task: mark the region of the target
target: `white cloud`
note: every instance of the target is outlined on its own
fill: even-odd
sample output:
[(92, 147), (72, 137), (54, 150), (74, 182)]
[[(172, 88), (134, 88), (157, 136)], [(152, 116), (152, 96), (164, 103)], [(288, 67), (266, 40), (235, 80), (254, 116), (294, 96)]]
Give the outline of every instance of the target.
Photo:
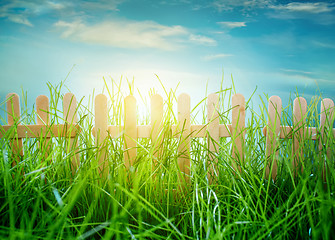
[(205, 36), (199, 35), (197, 35), (191, 34), (189, 38), (189, 40), (198, 44), (210, 46), (216, 46), (217, 44), (216, 40), (213, 39)]
[(281, 71), (288, 73), (293, 73), (291, 74), (295, 73), (309, 75), (313, 74), (312, 72), (302, 71), (303, 70), (289, 69), (281, 69)]
[(315, 14), (327, 12), (334, 10), (333, 4), (328, 3), (324, 2), (308, 3), (294, 2), (292, 2), (285, 5), (278, 5), (276, 6), (274, 5), (270, 7), (277, 10), (280, 10), (292, 12), (311, 13)]
[(187, 30), (181, 26), (166, 26), (150, 21), (134, 22), (136, 21), (110, 21), (97, 24), (90, 26), (80, 22), (69, 22), (59, 21), (54, 25), (62, 31), (61, 37), (77, 41), (93, 44), (99, 44), (123, 48), (153, 48), (167, 50), (174, 50), (180, 46), (181, 38), (186, 36), (189, 34)]
[(313, 44), (319, 47), (333, 49), (335, 49), (335, 44), (321, 42), (319, 41), (313, 41)]
[(0, 14), (0, 17), (4, 17), (8, 19), (10, 21), (16, 23), (25, 25), (31, 27), (33, 27), (33, 25), (25, 16), (16, 14)]
[(84, 9), (90, 10), (94, 9), (95, 10), (97, 9), (102, 10), (100, 9), (105, 10), (118, 11), (118, 5), (119, 5), (125, 1), (126, 0), (98, 0), (100, 1), (92, 0), (86, 0), (84, 1), (78, 1), (77, 5), (79, 5)]
[(273, 0), (216, 0), (213, 2), (213, 6), (219, 10), (217, 11), (230, 11), (234, 9), (239, 7), (245, 9), (251, 10), (255, 8), (263, 8), (267, 7), (273, 3), (275, 1)]
[(12, 22), (25, 25), (32, 27), (33, 25), (29, 19), (30, 18), (44, 14), (48, 13), (55, 10), (61, 10), (66, 6), (61, 3), (56, 3), (52, 1), (30, 0), (32, 1), (15, 0), (11, 0), (7, 4), (3, 4), (0, 8), (0, 17), (5, 18)]
[(39, 16), (52, 13), (56, 13), (63, 16), (68, 17), (81, 16), (83, 15), (88, 16), (91, 14), (96, 13), (96, 11), (118, 11), (118, 7), (124, 0), (77, 0), (70, 1), (64, 0), (52, 1), (54, 0), (31, 0), (27, 1), (23, 0), (12, 0), (5, 3), (0, 6), (0, 18), (5, 18), (12, 22), (23, 24), (29, 26), (34, 26), (31, 22), (33, 18)]
[(246, 27), (246, 22), (218, 22), (216, 23), (223, 27), (233, 28)]
[(63, 38), (90, 44), (97, 44), (122, 48), (152, 48), (166, 50), (176, 50), (184, 46), (188, 42), (209, 46), (214, 46), (218, 43), (215, 40), (205, 36), (191, 34), (189, 30), (179, 25), (171, 26), (162, 25), (152, 21), (141, 21), (119, 20), (112, 21), (107, 21), (93, 25), (89, 25), (79, 21), (69, 22), (59, 21), (53, 25), (61, 32), (61, 37)]
[(217, 54), (213, 55), (208, 55), (204, 57), (204, 60), (207, 61), (215, 60), (217, 59), (229, 57), (234, 56), (231, 54)]

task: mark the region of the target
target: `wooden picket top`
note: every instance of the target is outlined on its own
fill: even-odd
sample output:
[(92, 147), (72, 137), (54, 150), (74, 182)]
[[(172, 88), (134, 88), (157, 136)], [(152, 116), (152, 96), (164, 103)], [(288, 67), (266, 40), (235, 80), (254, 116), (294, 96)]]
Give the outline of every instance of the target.
[[(16, 125), (20, 126), (21, 125), (20, 120), (20, 105), (19, 96), (15, 93), (11, 93), (7, 95), (7, 114), (8, 124), (9, 126)], [(17, 133), (17, 136), (12, 139), (10, 143), (13, 152), (14, 158), (15, 159), (12, 163), (12, 167), (13, 167), (18, 164), (20, 160), (20, 156), (22, 156), (23, 155), (22, 138), (20, 138)]]
[(190, 178), (190, 144), (191, 136), (190, 138), (191, 133), (190, 112), (190, 96), (184, 93), (178, 96), (178, 122), (177, 129), (179, 139), (178, 154), (178, 164), (181, 174), (179, 177), (180, 185), (182, 186), (188, 183)]
[[(37, 116), (36, 117), (36, 121), (38, 125), (50, 125), (49, 108), (49, 101), (48, 97), (44, 95), (41, 95), (36, 98), (36, 112)], [(40, 143), (40, 147), (41, 151), (45, 153), (43, 158), (47, 159), (51, 150), (51, 147), (52, 141), (50, 137), (45, 137)]]
[(245, 99), (243, 95), (241, 94), (236, 94), (232, 96), (232, 127), (231, 134), (233, 147), (232, 150), (232, 155), (235, 162), (233, 165), (235, 170), (237, 170), (238, 169), (241, 173), (241, 169), (240, 165), (245, 163), (244, 162), (244, 156), (243, 152), (244, 148), (245, 130)]
[[(278, 96), (274, 96), (269, 99), (268, 112), (268, 122), (267, 126), (263, 128), (263, 133), (266, 137), (266, 153), (268, 161), (266, 165), (266, 178), (271, 174), (273, 180), (275, 180), (277, 173), (277, 166), (276, 157), (278, 154), (278, 145), (277, 143), (278, 139), (285, 139), (293, 138), (292, 160), (293, 158), (292, 166), (295, 175), (299, 172), (303, 171), (303, 162), (304, 157), (303, 155), (304, 139), (319, 140), (319, 149), (322, 150), (324, 142), (329, 137), (325, 134), (332, 134), (335, 138), (335, 129), (332, 128), (334, 120), (334, 102), (330, 99), (325, 99), (321, 101), (320, 130), (315, 127), (305, 127), (306, 121), (307, 103), (305, 99), (301, 97), (295, 99), (293, 107), (293, 126), (280, 126), (280, 120), (282, 108), (281, 100)], [(330, 159), (330, 148), (326, 149), (327, 155), (327, 159)], [(272, 163), (272, 172), (270, 172)]]
[[(65, 122), (65, 124), (50, 125), (49, 108), (49, 101), (47, 97), (42, 95), (36, 98), (36, 120), (37, 124), (29, 125), (20, 124), (20, 106), (19, 97), (16, 93), (11, 93), (6, 96), (7, 102), (6, 104), (7, 110), (8, 125), (0, 126), (0, 138), (6, 137), (10, 139), (10, 143), (14, 159), (12, 164), (13, 168), (20, 160), (23, 155), (23, 149), (22, 138), (46, 138), (40, 144), (41, 152), (45, 152), (44, 159), (47, 158), (51, 150), (51, 138), (56, 137), (68, 137), (70, 140), (70, 147), (75, 147), (77, 150), (77, 142), (74, 142), (74, 138), (80, 130), (76, 124), (77, 122), (76, 110), (77, 106), (76, 100), (73, 94), (65, 94), (63, 101), (63, 107)], [(79, 157), (77, 154), (73, 157), (72, 164), (73, 174), (79, 165)]]
[(107, 139), (108, 135), (108, 113), (107, 98), (104, 94), (100, 94), (96, 96), (95, 101), (95, 126), (97, 130), (96, 136), (95, 137), (95, 141), (96, 145), (98, 148), (98, 167), (100, 174), (100, 176), (107, 177), (109, 172), (108, 160), (104, 160), (109, 158), (108, 157), (107, 155), (108, 151)]
[(156, 94), (151, 97), (151, 142), (153, 146), (153, 154), (154, 158), (152, 164), (152, 170), (155, 171), (155, 170), (158, 166), (158, 160), (163, 153), (162, 154), (161, 144), (163, 141), (163, 137), (161, 132), (163, 120), (163, 99), (160, 95)]
[(219, 125), (220, 127), (219, 118), (219, 112), (218, 108), (219, 100), (219, 96), (216, 94), (210, 94), (207, 99), (207, 117), (208, 123), (207, 130), (208, 134), (207, 139), (208, 143), (208, 163), (207, 176), (209, 183), (213, 183), (215, 179), (219, 179), (217, 177), (219, 172), (218, 169), (218, 156), (219, 150), (220, 134)]
[(268, 113), (268, 123), (266, 127), (268, 135), (267, 134), (266, 143), (266, 155), (267, 159), (266, 170), (266, 178), (270, 178), (269, 177), (271, 173), (272, 178), (275, 179), (277, 171), (278, 166), (277, 163), (277, 159), (279, 152), (279, 148), (277, 148), (278, 144), (278, 139), (280, 132), (281, 115), (282, 107), (282, 103), (281, 99), (277, 96), (273, 96), (269, 98)]
[(299, 171), (303, 172), (303, 156), (304, 140), (307, 136), (307, 127), (305, 127), (306, 121), (307, 104), (306, 100), (302, 97), (299, 97), (294, 100), (293, 107), (293, 128), (295, 133), (293, 135), (293, 144), (292, 157), (293, 161), (292, 163), (295, 175)]
[(125, 165), (127, 169), (134, 166), (135, 161), (137, 154), (137, 144), (136, 142), (138, 137), (137, 126), (136, 105), (136, 100), (134, 96), (127, 96), (124, 100), (124, 149), (125, 149), (124, 153)]
[[(75, 97), (74, 94), (70, 93), (66, 93), (63, 98), (63, 113), (65, 121), (66, 127), (66, 131), (68, 135), (65, 135), (65, 137), (69, 137), (69, 139), (67, 147), (67, 151), (71, 150), (75, 150), (78, 149), (78, 140), (70, 136), (72, 133), (76, 131), (73, 126), (77, 125), (78, 120), (77, 115), (77, 102)], [(72, 172), (74, 175), (75, 171), (78, 169), (80, 162), (79, 155), (77, 152), (72, 158), (71, 163)]]
[[(320, 131), (319, 148), (320, 152), (321, 152), (325, 145), (326, 147), (325, 151), (326, 151), (327, 160), (331, 159), (331, 150), (328, 144), (327, 145), (327, 141), (329, 138), (329, 134), (330, 136), (333, 132), (335, 138), (335, 129), (332, 130), (332, 128), (334, 120), (334, 103), (331, 99), (327, 98), (321, 101), (320, 118), (320, 123), (321, 127)], [(326, 178), (328, 167), (327, 161), (326, 161), (321, 157), (320, 156), (322, 167), (323, 165), (323, 169), (321, 169), (323, 181), (326, 182)]]

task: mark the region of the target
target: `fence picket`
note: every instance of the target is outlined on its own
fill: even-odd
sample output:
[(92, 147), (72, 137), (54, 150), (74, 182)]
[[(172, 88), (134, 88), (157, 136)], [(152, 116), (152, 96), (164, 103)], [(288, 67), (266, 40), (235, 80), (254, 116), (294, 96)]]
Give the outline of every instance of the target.
[(125, 150), (124, 153), (125, 165), (127, 169), (134, 165), (135, 160), (137, 155), (137, 148), (136, 150), (137, 145), (136, 140), (137, 142), (137, 126), (136, 105), (136, 99), (135, 97), (130, 95), (131, 96), (127, 96), (124, 100), (124, 146)]
[(46, 131), (45, 132), (41, 131), (42, 136), (44, 139), (40, 143), (40, 149), (43, 154), (44, 151), (44, 158), (47, 159), (49, 155), (51, 150), (51, 146), (52, 142), (50, 137), (47, 137), (48, 132), (50, 132), (50, 128), (47, 127), (48, 126), (50, 125), (49, 112), (49, 101), (48, 97), (44, 95), (41, 95), (36, 98), (36, 114), (37, 112), (36, 120), (37, 124), (46, 126)]
[[(15, 93), (11, 93), (6, 96), (7, 102), (6, 101), (8, 125), (13, 125), (18, 124), (16, 125), (21, 125), (20, 120), (20, 103), (19, 96)], [(23, 153), (22, 138), (19, 138), (19, 136), (17, 136), (12, 139), (11, 139), (10, 143), (12, 150), (13, 158), (12, 167), (16, 166), (16, 164), (18, 164)], [(17, 130), (15, 130), (15, 135), (17, 132)]]
[(232, 156), (235, 162), (233, 165), (235, 170), (239, 169), (241, 173), (241, 169), (240, 164), (244, 164), (244, 154), (243, 154), (245, 130), (245, 99), (243, 95), (238, 93), (232, 96), (232, 128), (231, 135), (233, 142), (232, 152)]
[(183, 186), (189, 182), (190, 170), (190, 141), (191, 137), (190, 112), (190, 96), (184, 93), (178, 96), (178, 131), (180, 140), (178, 148), (178, 165), (181, 172), (179, 179), (181, 186)]
[[(294, 171), (295, 175), (300, 170), (302, 173), (303, 169), (303, 152), (304, 140), (307, 133), (305, 126), (306, 120), (307, 104), (306, 100), (302, 97), (299, 97), (294, 100), (293, 109), (293, 127), (294, 131), (293, 136), (293, 141), (292, 160), (293, 160), (292, 164)], [(297, 168), (299, 167), (300, 169)]]
[(108, 113), (107, 98), (104, 94), (100, 94), (95, 97), (95, 143), (99, 150), (98, 151), (98, 166), (99, 172), (102, 177), (106, 177), (109, 173), (108, 156), (107, 158), (108, 148), (107, 142), (108, 132)]
[(266, 155), (267, 159), (266, 172), (265, 172), (267, 180), (271, 174), (273, 181), (276, 177), (277, 173), (277, 157), (279, 153), (279, 150), (277, 149), (278, 143), (277, 145), (277, 140), (280, 136), (281, 113), (282, 109), (282, 102), (279, 96), (273, 96), (269, 98), (268, 111), (268, 122), (267, 126), (266, 145)]
[[(72, 125), (77, 123), (78, 120), (76, 112), (77, 110), (77, 102), (75, 97), (74, 94), (70, 93), (66, 93), (63, 98), (63, 113), (65, 121), (65, 123), (68, 127), (67, 131), (66, 131), (68, 135), (67, 136), (69, 139), (67, 146), (67, 150), (68, 152), (71, 150), (77, 151), (78, 149), (78, 144), (77, 139), (76, 139), (70, 136), (72, 132), (77, 130)], [(77, 153), (73, 155), (71, 162), (72, 173), (74, 174), (78, 168), (80, 163), (79, 154)]]
[(156, 94), (151, 97), (151, 142), (153, 146), (153, 155), (154, 157), (152, 163), (152, 168), (154, 172), (156, 170), (155, 169), (158, 165), (158, 160), (159, 158), (162, 154), (162, 143), (163, 137), (159, 135), (161, 134), (160, 132), (162, 127), (163, 113), (163, 99), (160, 95)]
[(207, 174), (208, 180), (210, 184), (217, 178), (219, 172), (218, 169), (218, 161), (219, 147), (220, 137), (219, 120), (220, 122), (218, 108), (219, 100), (219, 96), (216, 94), (211, 94), (208, 96), (207, 103), (207, 114), (208, 124), (207, 128), (208, 136), (207, 134), (208, 148), (208, 162), (207, 167), (208, 165)]
[(321, 105), (320, 124), (321, 130), (320, 128), (319, 149), (321, 153), (324, 146), (326, 147), (325, 151), (327, 156), (326, 160), (323, 158), (319, 159), (323, 162), (321, 162), (323, 168), (321, 172), (322, 172), (322, 177), (324, 182), (326, 182), (326, 178), (328, 167), (327, 160), (331, 160), (331, 152), (328, 140), (330, 135), (333, 133), (332, 128), (334, 120), (334, 103), (331, 99), (327, 98), (322, 100)]

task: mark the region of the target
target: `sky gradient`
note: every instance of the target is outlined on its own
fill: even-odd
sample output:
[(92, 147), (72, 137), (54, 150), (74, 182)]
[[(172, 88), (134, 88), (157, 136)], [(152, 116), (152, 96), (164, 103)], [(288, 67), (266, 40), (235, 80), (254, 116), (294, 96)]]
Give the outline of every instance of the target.
[(175, 88), (179, 82), (178, 93), (185, 92), (190, 94), (193, 103), (204, 97), (207, 81), (209, 93), (219, 91), (222, 78), (229, 85), (232, 75), (237, 90), (248, 98), (257, 86), (256, 103), (258, 94), (278, 95), (283, 99), (283, 103), (287, 102), (289, 92), (294, 93), (296, 89), (308, 99), (320, 90), (324, 97), (329, 97), (335, 100), (335, 1), (237, 0), (166, 0), (142, 0), (66, 1), (18, 0), (6, 1), (0, 0), (0, 79), (1, 85), (0, 96), (2, 102), (10, 91), (20, 93), (22, 88), (33, 101), (40, 94), (48, 95), (47, 82), (57, 84), (70, 73), (65, 83), (68, 88), (80, 98), (91, 93), (94, 87), (99, 93), (103, 86), (103, 77), (118, 80), (122, 77), (135, 80), (135, 85), (145, 92), (153, 86), (162, 94), (156, 74), (167, 88)]

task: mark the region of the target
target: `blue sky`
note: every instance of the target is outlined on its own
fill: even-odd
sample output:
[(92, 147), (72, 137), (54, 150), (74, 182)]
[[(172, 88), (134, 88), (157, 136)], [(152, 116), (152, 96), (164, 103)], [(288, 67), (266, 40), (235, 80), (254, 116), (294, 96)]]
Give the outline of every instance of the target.
[(40, 94), (48, 94), (46, 82), (56, 84), (63, 80), (74, 66), (65, 84), (80, 98), (91, 93), (94, 87), (99, 93), (103, 86), (102, 77), (119, 80), (121, 75), (130, 79), (134, 77), (136, 86), (145, 92), (153, 86), (162, 94), (155, 74), (157, 74), (167, 88), (174, 88), (180, 83), (178, 92), (190, 93), (193, 103), (203, 97), (205, 93), (206, 82), (208, 82), (208, 92), (218, 92), (222, 76), (227, 85), (233, 75), (237, 91), (249, 97), (257, 85), (257, 94), (279, 95), (285, 104), (288, 99), (288, 93), (297, 90), (309, 99), (319, 88), (324, 97), (335, 98), (335, 1), (232, 0), (146, 0), (60, 1), (36, 0), (26, 1), (18, 0), (6, 1), (0, 0), (0, 97), (3, 102), (7, 93), (25, 90), (32, 101)]

